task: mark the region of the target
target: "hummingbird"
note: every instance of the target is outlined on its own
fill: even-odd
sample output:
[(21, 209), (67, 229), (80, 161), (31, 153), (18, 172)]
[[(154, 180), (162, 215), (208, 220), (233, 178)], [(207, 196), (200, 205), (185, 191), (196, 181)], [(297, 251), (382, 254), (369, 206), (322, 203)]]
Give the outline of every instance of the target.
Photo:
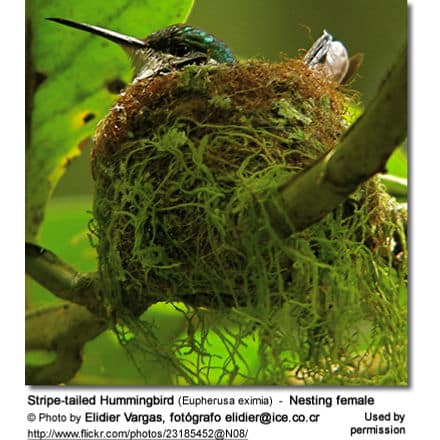
[(347, 50), (340, 41), (333, 41), (333, 36), (324, 29), (323, 34), (314, 42), (312, 46), (307, 52), (303, 60), (309, 68), (321, 68), (322, 72), (330, 79), (342, 84), (348, 83), (358, 71), (363, 60), (363, 55), (359, 53), (349, 58)]
[[(67, 19), (50, 17), (46, 19), (100, 36), (120, 45), (131, 59), (134, 70), (133, 80), (152, 77), (178, 70), (189, 64), (236, 64), (236, 59), (227, 45), (212, 35), (200, 29), (184, 24), (175, 24), (157, 31), (142, 39), (126, 35), (100, 27)], [(343, 44), (338, 41), (334, 41), (331, 34), (324, 30), (322, 35), (315, 41), (304, 57), (303, 62), (311, 69), (319, 68), (330, 79), (343, 84), (348, 83), (359, 69), (363, 59), (363, 54), (357, 54), (349, 58), (347, 51)]]
[(61, 18), (50, 17), (48, 20), (97, 35), (120, 45), (131, 59), (134, 70), (133, 80), (153, 77), (159, 74), (166, 74), (177, 70), (189, 64), (232, 64), (237, 61), (231, 51), (225, 43), (212, 35), (200, 29), (184, 24), (175, 24), (164, 28), (151, 34), (145, 38), (141, 39), (96, 26)]

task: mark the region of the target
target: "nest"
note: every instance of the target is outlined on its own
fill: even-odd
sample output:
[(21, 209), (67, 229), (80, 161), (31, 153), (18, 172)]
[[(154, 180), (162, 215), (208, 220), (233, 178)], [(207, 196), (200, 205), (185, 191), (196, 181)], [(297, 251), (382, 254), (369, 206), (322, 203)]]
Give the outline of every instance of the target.
[[(393, 262), (395, 238), (403, 248), (404, 234), (391, 209), (392, 201), (374, 178), (360, 187), (350, 200), (316, 224), (281, 241), (265, 207), (283, 183), (334, 147), (346, 127), (344, 116), (351, 100), (333, 84), (295, 59), (273, 64), (256, 61), (230, 66), (188, 66), (181, 72), (135, 82), (122, 93), (115, 106), (97, 128), (92, 155), (92, 169), (95, 180), (94, 228), (98, 238), (99, 268), (104, 287), (104, 299), (122, 342), (129, 348), (139, 366), (143, 355), (154, 356), (169, 370), (174, 382), (193, 383), (284, 383), (297, 367), (314, 383), (404, 383), (406, 379), (406, 346), (404, 294), (404, 263), (397, 270)], [(157, 302), (169, 302), (186, 318), (186, 331), (166, 346), (157, 342), (159, 329), (138, 318)], [(382, 359), (382, 368), (373, 373), (364, 367), (353, 368), (352, 364), (363, 355)], [(242, 353), (254, 346), (252, 362)], [(215, 344), (223, 346), (223, 355), (213, 351)]]

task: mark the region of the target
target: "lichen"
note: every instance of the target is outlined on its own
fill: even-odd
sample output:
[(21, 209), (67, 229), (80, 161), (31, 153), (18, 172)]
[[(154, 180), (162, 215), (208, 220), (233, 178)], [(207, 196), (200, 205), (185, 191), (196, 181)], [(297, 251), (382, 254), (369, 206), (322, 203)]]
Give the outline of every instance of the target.
[[(405, 280), (405, 263), (396, 269), (392, 252), (396, 236), (404, 242), (402, 226), (392, 214), (391, 200), (374, 178), (362, 186), (346, 203), (318, 223), (282, 241), (272, 226), (265, 204), (284, 182), (334, 146), (345, 129), (344, 116), (349, 100), (336, 86), (295, 59), (273, 64), (254, 61), (231, 66), (191, 66), (178, 73), (135, 82), (120, 96), (117, 106), (124, 108), (124, 116), (113, 110), (97, 129), (92, 156), (96, 188), (94, 205), (95, 227), (98, 237), (99, 265), (109, 317), (118, 323), (117, 332), (140, 369), (143, 356), (153, 356), (174, 375), (175, 383), (285, 383), (297, 370), (311, 378), (307, 383), (406, 383)], [(188, 321), (187, 331), (167, 346), (158, 343), (156, 327), (138, 318), (156, 302), (170, 302)], [(386, 366), (372, 373), (358, 359), (378, 355)]]

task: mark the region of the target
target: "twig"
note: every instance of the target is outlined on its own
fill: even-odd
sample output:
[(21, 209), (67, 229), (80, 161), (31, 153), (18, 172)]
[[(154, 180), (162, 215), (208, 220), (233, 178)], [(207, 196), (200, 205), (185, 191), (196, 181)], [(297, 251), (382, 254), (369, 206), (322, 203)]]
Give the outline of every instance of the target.
[(100, 297), (99, 279), (96, 273), (90, 273), (82, 274), (78, 272), (51, 252), (35, 244), (26, 243), (25, 247), (26, 267), (26, 273), (48, 290), (59, 298), (84, 306), (94, 314), (100, 316), (104, 316), (104, 311)]
[(107, 325), (105, 321), (96, 317), (85, 308), (79, 305), (66, 303), (62, 305), (29, 312), (26, 316), (26, 351), (45, 350), (55, 352), (57, 356), (53, 362), (42, 366), (26, 366), (26, 384), (42, 384), (46, 385), (64, 383), (74, 376), (81, 366), (81, 351), (84, 344), (98, 335), (106, 329)]
[(26, 366), (26, 384), (57, 384), (65, 382), (74, 376), (81, 366), (81, 351), (85, 343), (94, 338), (107, 328), (107, 323), (104, 318), (104, 308), (100, 299), (97, 274), (80, 274), (50, 251), (30, 243), (26, 243), (25, 251), (26, 261), (26, 273), (56, 296), (60, 298), (72, 302), (48, 308), (33, 310), (26, 314), (26, 351), (45, 350), (56, 352), (56, 357), (53, 362), (40, 366)]

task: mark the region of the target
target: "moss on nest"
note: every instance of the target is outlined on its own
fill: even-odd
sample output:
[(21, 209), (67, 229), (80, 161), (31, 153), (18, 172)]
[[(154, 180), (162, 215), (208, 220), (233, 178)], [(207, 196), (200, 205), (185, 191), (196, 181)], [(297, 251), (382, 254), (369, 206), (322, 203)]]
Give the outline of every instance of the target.
[[(224, 383), (279, 383), (285, 381), (288, 372), (301, 364), (319, 382), (335, 381), (334, 369), (340, 369), (339, 383), (406, 382), (405, 309), (401, 302), (405, 274), (393, 268), (392, 237), (403, 237), (402, 227), (392, 216), (389, 199), (374, 178), (362, 186), (346, 204), (311, 227), (282, 241), (272, 227), (264, 205), (281, 184), (332, 148), (346, 128), (343, 121), (349, 99), (336, 86), (296, 59), (273, 64), (254, 61), (231, 66), (189, 66), (180, 72), (130, 84), (97, 131), (91, 158), (96, 185), (94, 210), (101, 275), (110, 316), (116, 317), (134, 333), (135, 361), (143, 353), (152, 354), (184, 382), (210, 383), (206, 369), (220, 369)], [(191, 330), (166, 347), (158, 345), (154, 330), (137, 319), (149, 306), (160, 301), (185, 303), (179, 310), (187, 317)], [(359, 358), (362, 352), (383, 357), (387, 367), (373, 378), (342, 367)], [(258, 345), (258, 368), (251, 368), (240, 353), (249, 343), (249, 337)], [(226, 350), (219, 367), (212, 367), (216, 353), (210, 351), (210, 339), (214, 335)], [(208, 325), (204, 319), (207, 308), (217, 318)]]

